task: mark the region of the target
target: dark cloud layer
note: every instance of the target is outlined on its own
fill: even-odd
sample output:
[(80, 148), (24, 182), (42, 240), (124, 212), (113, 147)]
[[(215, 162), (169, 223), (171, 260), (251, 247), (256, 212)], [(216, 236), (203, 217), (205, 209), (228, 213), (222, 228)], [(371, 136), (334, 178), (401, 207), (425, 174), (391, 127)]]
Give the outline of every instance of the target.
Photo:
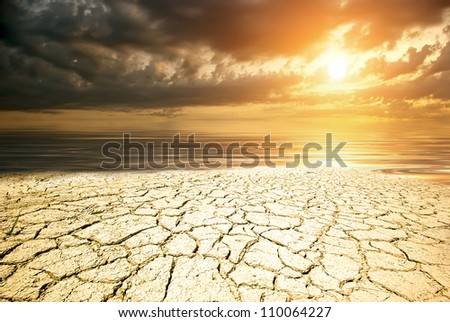
[(392, 62), (386, 61), (386, 57), (379, 57), (373, 58), (367, 61), (365, 68), (362, 72), (367, 72), (373, 74), (377, 74), (381, 76), (384, 80), (388, 80), (396, 77), (401, 75), (413, 73), (417, 71), (424, 62), (426, 58), (436, 50), (436, 46), (426, 45), (420, 50), (415, 49), (417, 48), (411, 47), (401, 60)]
[(420, 27), (431, 25), (442, 22), (444, 9), (450, 6), (449, 0), (380, 0), (376, 1), (368, 0), (363, 0), (349, 1), (347, 6), (345, 12), (349, 20), (357, 22), (346, 36), (347, 44), (352, 47), (367, 49), (387, 42), (392, 46), (397, 39), (401, 37), (406, 28), (415, 26)]
[[(2, 20), (0, 26), (0, 110), (35, 110), (58, 108), (167, 107), (173, 106), (230, 104), (250, 102), (267, 102), (279, 97), (300, 80), (299, 76), (270, 72), (253, 73), (233, 69), (233, 64), (267, 59), (278, 55), (289, 56), (305, 54), (321, 44), (332, 29), (346, 23), (354, 23), (353, 27), (345, 37), (348, 46), (365, 49), (396, 41), (408, 27), (432, 25), (441, 22), (444, 8), (450, 6), (449, 1), (431, 0), (417, 0), (413, 1), (385, 0), (376, 1), (362, 0), (337, 1), (329, 0), (304, 1), (294, 0), (134, 0), (92, 0), (52, 1), (13, 0), (1, 2)], [(431, 52), (431, 48), (424, 48), (420, 51), (411, 50), (407, 60), (394, 68), (381, 59), (372, 61), (372, 66), (388, 78), (413, 71)], [(432, 73), (448, 68), (448, 57), (441, 54)], [(209, 65), (207, 73), (201, 70)]]

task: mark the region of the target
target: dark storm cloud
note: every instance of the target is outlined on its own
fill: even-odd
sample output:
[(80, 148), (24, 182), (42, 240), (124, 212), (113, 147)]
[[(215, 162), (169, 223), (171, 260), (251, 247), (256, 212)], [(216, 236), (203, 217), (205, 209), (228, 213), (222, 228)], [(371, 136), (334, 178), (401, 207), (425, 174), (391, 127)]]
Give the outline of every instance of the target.
[[(198, 79), (186, 82), (192, 71), (179, 71), (177, 75), (166, 80), (165, 75), (158, 72), (153, 64), (142, 71), (120, 76), (124, 66), (113, 68), (117, 74), (108, 69), (101, 73), (97, 73), (95, 77), (88, 82), (72, 71), (58, 68), (43, 60), (24, 57), (16, 53), (17, 64), (21, 65), (21, 73), (10, 71), (8, 81), (3, 84), (3, 92), (0, 98), (0, 105), (5, 110), (26, 110), (56, 108), (116, 108), (173, 107), (191, 105), (216, 105), (252, 102), (267, 102), (272, 94), (280, 95), (285, 94), (285, 90), (299, 81), (298, 76), (275, 74), (246, 76), (235, 79), (225, 79), (218, 85), (211, 81)], [(183, 78), (174, 85), (169, 85), (178, 77)], [(183, 64), (189, 64), (187, 58)], [(19, 82), (22, 86), (16, 87)]]
[(386, 60), (386, 57), (376, 57), (371, 59), (366, 62), (366, 65), (362, 72), (364, 73), (377, 74), (381, 76), (384, 80), (388, 80), (401, 75), (412, 73), (416, 72), (420, 66), (424, 63), (425, 59), (436, 50), (436, 46), (426, 45), (421, 49), (419, 50), (413, 47), (409, 48), (405, 55), (403, 56), (401, 60), (392, 62)]
[[(404, 1), (383, 0), (379, 1), (351, 0), (346, 2), (329, 0), (302, 1), (296, 0), (123, 0), (92, 0), (52, 1), (12, 0), (2, 2), (2, 11), (0, 51), (0, 110), (25, 110), (58, 108), (165, 107), (192, 105), (214, 105), (253, 102), (268, 102), (274, 97), (279, 97), (300, 79), (288, 74), (237, 72), (231, 67), (236, 62), (262, 60), (279, 55), (287, 56), (305, 53), (323, 40), (334, 27), (351, 22), (356, 24), (350, 32), (355, 46), (368, 47), (398, 39), (405, 29), (413, 25), (425, 26), (439, 22), (442, 18), (443, 8), (449, 5), (447, 1), (428, 0)], [(200, 48), (209, 48), (210, 56), (203, 54)], [(208, 64), (210, 72), (200, 72)], [(410, 53), (412, 57), (421, 53)]]
[(162, 19), (165, 32), (171, 36), (171, 40), (175, 42), (192, 41), (204, 42), (221, 51), (231, 52), (240, 58), (250, 58), (254, 56), (277, 54), (296, 54), (320, 40), (333, 28), (344, 21), (341, 11), (339, 1), (321, 0), (309, 1), (287, 0), (229, 0), (225, 1), (213, 0), (195, 0), (191, 1), (167, 0), (146, 1), (140, 0), (140, 4), (150, 12)]
[[(388, 75), (393, 77), (399, 75), (412, 72), (421, 65), (423, 70), (422, 74), (412, 80), (408, 81), (390, 84), (384, 84), (364, 90), (359, 93), (361, 97), (372, 97), (383, 98), (393, 100), (416, 100), (424, 97), (438, 99), (444, 101), (450, 100), (450, 61), (449, 57), (450, 49), (450, 40), (440, 52), (440, 55), (428, 65), (422, 65), (423, 61), (430, 51), (432, 47), (424, 46), (420, 51), (414, 50), (408, 50), (409, 61), (401, 61), (388, 63), (383, 60), (377, 60), (378, 67), (392, 65), (395, 67), (390, 70), (390, 73), (395, 72), (395, 75)], [(375, 67), (370, 65), (365, 67), (376, 69)], [(388, 69), (379, 68), (379, 71), (385, 71)]]
[(351, 0), (347, 1), (333, 0), (313, 0), (309, 1), (293, 0), (193, 0), (189, 1), (177, 0), (157, 0), (151, 1), (139, 0), (140, 5), (162, 20), (164, 31), (169, 35), (171, 40), (176, 42), (189, 41), (203, 41), (217, 49), (230, 52), (245, 58), (253, 55), (276, 54), (295, 54), (316, 43), (325, 37), (328, 31), (342, 23), (352, 22), (354, 26), (348, 34), (347, 40), (352, 43), (352, 47), (370, 48), (386, 42), (393, 42), (401, 36), (406, 27), (431, 25), (441, 22), (443, 10), (450, 7), (450, 2), (446, 0)]
[(441, 50), (441, 53), (437, 60), (435, 61), (429, 69), (426, 74), (430, 75), (442, 72), (450, 71), (450, 42), (448, 42), (446, 46)]
[(450, 2), (447, 0), (380, 0), (376, 1), (370, 0), (349, 0), (345, 8), (345, 13), (347, 18), (355, 23), (351, 30), (347, 33), (346, 38), (347, 45), (354, 48), (369, 49), (384, 43), (393, 46), (396, 40), (401, 37), (406, 28), (411, 27), (420, 27), (432, 25), (442, 22), (444, 9), (450, 7)]

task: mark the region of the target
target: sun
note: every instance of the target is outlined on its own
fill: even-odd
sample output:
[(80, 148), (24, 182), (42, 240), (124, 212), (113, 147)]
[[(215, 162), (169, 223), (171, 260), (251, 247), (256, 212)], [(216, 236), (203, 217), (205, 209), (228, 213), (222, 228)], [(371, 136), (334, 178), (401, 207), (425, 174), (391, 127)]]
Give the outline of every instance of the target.
[(328, 73), (330, 77), (334, 80), (341, 80), (346, 76), (347, 72), (347, 66), (344, 60), (340, 59), (333, 59), (329, 61), (328, 66)]

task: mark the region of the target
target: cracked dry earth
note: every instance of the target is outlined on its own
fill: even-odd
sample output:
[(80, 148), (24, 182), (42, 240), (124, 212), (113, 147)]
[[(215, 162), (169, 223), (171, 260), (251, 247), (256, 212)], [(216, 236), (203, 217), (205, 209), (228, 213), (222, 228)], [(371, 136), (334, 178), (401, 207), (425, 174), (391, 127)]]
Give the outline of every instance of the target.
[[(0, 179), (1, 208), (0, 231), (0, 299), (4, 301), (448, 301), (450, 297), (450, 190), (448, 186), (361, 170), (339, 169), (325, 169), (313, 172), (302, 169), (275, 169), (259, 168), (205, 171), (188, 171), (100, 173), (57, 173), (18, 175), (3, 175)], [(19, 217), (11, 235), (6, 234)]]

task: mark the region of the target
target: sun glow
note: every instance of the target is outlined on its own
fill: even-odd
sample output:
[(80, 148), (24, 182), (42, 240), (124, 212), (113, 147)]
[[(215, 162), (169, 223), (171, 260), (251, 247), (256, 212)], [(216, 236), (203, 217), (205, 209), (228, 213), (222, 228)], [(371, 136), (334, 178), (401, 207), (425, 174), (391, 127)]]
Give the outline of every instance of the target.
[(329, 61), (328, 66), (328, 73), (330, 77), (334, 80), (341, 80), (346, 76), (347, 72), (347, 66), (345, 61), (341, 59), (333, 59)]

